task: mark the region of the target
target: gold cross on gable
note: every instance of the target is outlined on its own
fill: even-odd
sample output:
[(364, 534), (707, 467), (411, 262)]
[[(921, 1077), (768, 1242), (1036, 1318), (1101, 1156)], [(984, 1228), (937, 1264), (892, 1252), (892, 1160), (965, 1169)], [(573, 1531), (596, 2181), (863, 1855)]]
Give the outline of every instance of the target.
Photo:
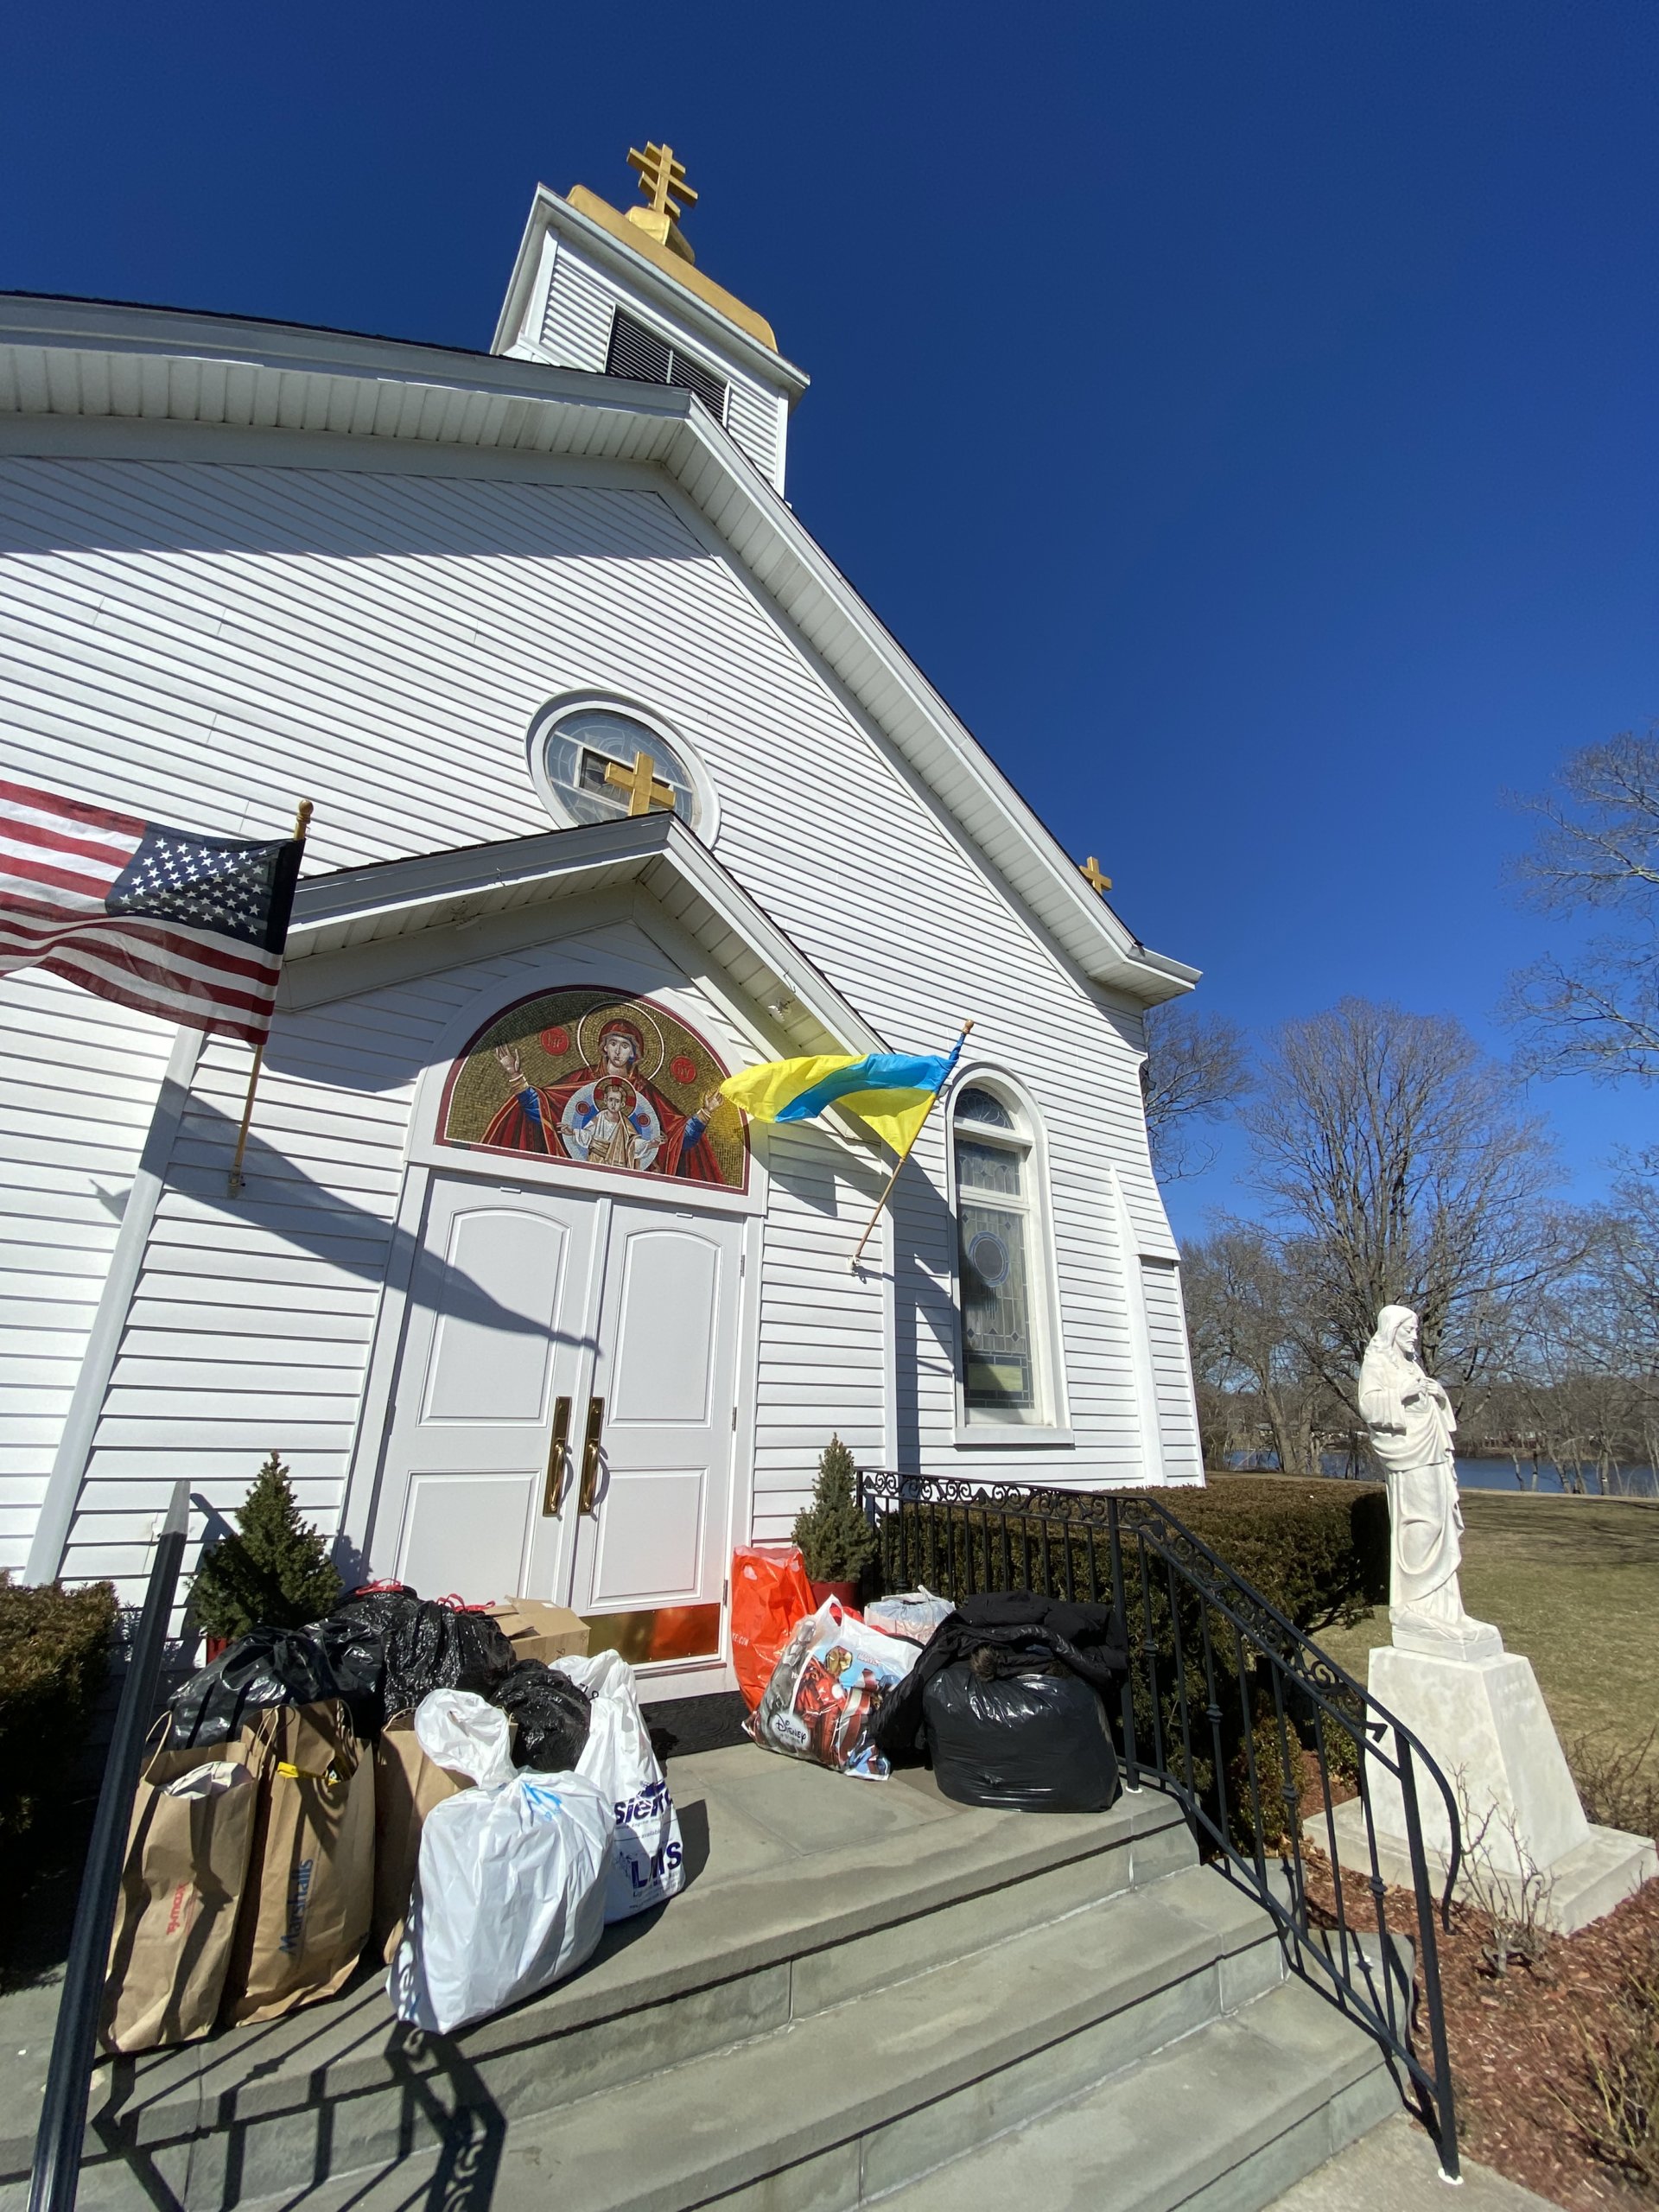
[(1085, 863), (1080, 865), (1080, 871), (1096, 893), (1103, 896), (1104, 892), (1112, 887), (1112, 879), (1103, 874), (1095, 855), (1090, 855)]
[(633, 817), (647, 814), (654, 804), (667, 809), (673, 809), (676, 796), (671, 786), (656, 777), (654, 758), (644, 752), (637, 755), (630, 769), (613, 762), (606, 763), (605, 783), (630, 793), (629, 816)]
[(643, 154), (630, 148), (626, 161), (639, 172), (641, 189), (647, 194), (652, 213), (677, 218), (697, 200), (698, 193), (685, 184), (685, 163), (676, 159), (671, 145), (649, 142)]

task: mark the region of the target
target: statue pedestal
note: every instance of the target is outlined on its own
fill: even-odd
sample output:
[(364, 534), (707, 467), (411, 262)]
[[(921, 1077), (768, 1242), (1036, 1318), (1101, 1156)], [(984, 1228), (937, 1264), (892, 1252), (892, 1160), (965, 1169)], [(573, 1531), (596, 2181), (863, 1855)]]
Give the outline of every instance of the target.
[[(1588, 1823), (1529, 1661), (1501, 1650), (1479, 1657), (1450, 1657), (1386, 1645), (1370, 1654), (1369, 1685), (1371, 1695), (1414, 1733), (1440, 1766), (1455, 1794), (1461, 1771), (1464, 1794), (1478, 1818), (1488, 1805), (1498, 1808), (1485, 1839), (1485, 1853), (1497, 1878), (1521, 1875), (1516, 1840), (1552, 1885), (1541, 1916), (1551, 1929), (1567, 1935), (1605, 1914), (1659, 1872), (1659, 1854), (1651, 1840)], [(1369, 1777), (1382, 1878), (1409, 1891), (1413, 1885), (1399, 1786), (1393, 1776), (1373, 1761)], [(1450, 1847), (1450, 1832), (1438, 1789), (1418, 1776), (1418, 1801), (1432, 1881), (1443, 1883)], [(1363, 1816), (1357, 1802), (1336, 1809), (1338, 1847), (1344, 1867), (1370, 1872)], [(1315, 1820), (1306, 1828), (1307, 1840), (1319, 1845), (1322, 1823)]]

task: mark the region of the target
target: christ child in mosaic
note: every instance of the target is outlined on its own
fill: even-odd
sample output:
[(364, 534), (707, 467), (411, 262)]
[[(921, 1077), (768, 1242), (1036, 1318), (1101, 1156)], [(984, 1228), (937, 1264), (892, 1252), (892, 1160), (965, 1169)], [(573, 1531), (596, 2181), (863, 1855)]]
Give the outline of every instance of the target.
[[(706, 1134), (708, 1122), (721, 1103), (718, 1091), (709, 1091), (691, 1116), (681, 1112), (638, 1068), (645, 1051), (643, 1033), (633, 1022), (619, 1017), (606, 1021), (598, 1038), (600, 1065), (575, 1068), (549, 1085), (532, 1085), (526, 1077), (517, 1046), (497, 1046), (494, 1055), (513, 1087), (513, 1094), (492, 1119), (480, 1139), (485, 1146), (631, 1168), (719, 1185), (723, 1179), (717, 1158)], [(629, 1136), (619, 1135), (601, 1093), (619, 1085), (628, 1103), (624, 1118)], [(601, 1152), (594, 1150), (594, 1133), (601, 1121), (607, 1121)]]

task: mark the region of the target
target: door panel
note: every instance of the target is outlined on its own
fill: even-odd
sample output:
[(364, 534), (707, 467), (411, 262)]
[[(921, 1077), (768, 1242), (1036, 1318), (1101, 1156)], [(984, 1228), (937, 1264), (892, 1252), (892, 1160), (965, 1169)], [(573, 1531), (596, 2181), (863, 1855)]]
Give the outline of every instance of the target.
[(433, 1470), (410, 1477), (394, 1575), (429, 1597), (456, 1592), (469, 1600), (518, 1594), (518, 1580), (526, 1554), (531, 1518), (541, 1488), (538, 1466), (493, 1475)]
[(464, 1178), (435, 1176), (431, 1182), (421, 1251), (414, 1268), (369, 1555), (375, 1572), (409, 1581), (427, 1595), (455, 1592), (474, 1603), (518, 1593), (556, 1599), (572, 1568), (569, 1504), (559, 1518), (543, 1513), (555, 1400), (562, 1395), (585, 1399), (592, 1373), (591, 1313), (602, 1201), (584, 1195), (503, 1189)]
[(689, 1601), (699, 1596), (703, 1547), (707, 1469), (692, 1468), (645, 1471), (610, 1470), (601, 1497), (590, 1610), (596, 1611)]
[(601, 1618), (595, 1643), (607, 1635), (640, 1661), (717, 1650), (731, 1479), (741, 1224), (719, 1217), (676, 1214), (620, 1202), (613, 1206), (593, 1389), (606, 1405), (594, 1510), (580, 1522), (572, 1603), (578, 1611)]
[(609, 1400), (613, 1422), (708, 1424), (712, 1364), (719, 1313), (720, 1248), (707, 1236), (675, 1229), (637, 1230), (626, 1237), (623, 1284), (610, 1370)]
[(549, 1414), (556, 1325), (569, 1240), (565, 1223), (494, 1204), (454, 1215), (441, 1277), (429, 1285), (438, 1305), (422, 1422), (542, 1422)]

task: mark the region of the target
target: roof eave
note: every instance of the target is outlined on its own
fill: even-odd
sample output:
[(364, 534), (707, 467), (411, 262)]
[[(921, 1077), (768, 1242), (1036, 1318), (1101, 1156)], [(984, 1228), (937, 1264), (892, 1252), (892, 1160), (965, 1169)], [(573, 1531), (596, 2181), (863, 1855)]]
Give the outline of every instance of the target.
[(778, 999), (766, 1011), (787, 1032), (789, 1005), (803, 1009), (816, 1030), (810, 1049), (886, 1050), (885, 1040), (676, 816), (658, 813), (391, 861), (303, 878), (297, 889), (284, 963), (295, 966), (384, 938), (389, 942), (534, 903), (538, 888), (550, 898), (581, 891), (586, 880), (632, 880), (649, 895), (657, 895), (662, 869), (691, 893), (699, 906), (745, 944), (778, 988)]

